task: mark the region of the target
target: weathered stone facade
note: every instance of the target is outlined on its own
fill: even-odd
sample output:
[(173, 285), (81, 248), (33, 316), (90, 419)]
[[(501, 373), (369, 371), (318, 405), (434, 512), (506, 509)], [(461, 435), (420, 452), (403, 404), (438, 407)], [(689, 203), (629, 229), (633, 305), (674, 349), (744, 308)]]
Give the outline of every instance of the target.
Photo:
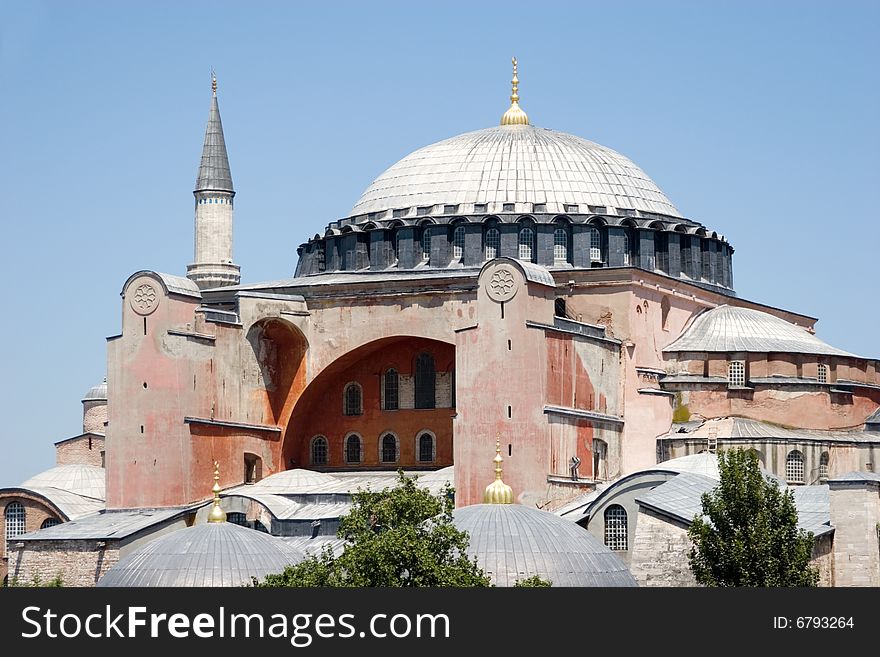
[(103, 434), (87, 433), (82, 435), (61, 441), (55, 444), (56, 450), (56, 465), (88, 465), (98, 467), (104, 467), (104, 457), (105, 439)]
[(659, 587), (674, 586), (697, 586), (696, 580), (688, 565), (687, 555), (692, 545), (687, 535), (687, 526), (683, 524), (658, 515), (647, 509), (640, 509), (631, 556), (630, 569), (639, 586)]
[(4, 539), (0, 545), (0, 580), (5, 581), (10, 570), (10, 557), (14, 563), (16, 539), (14, 537), (6, 541), (7, 532), (7, 507), (11, 504), (19, 504), (23, 507), (25, 515), (25, 525), (22, 534), (39, 530), (47, 520), (62, 522), (63, 517), (59, 510), (48, 504), (46, 500), (24, 490), (6, 492), (0, 498), (0, 538)]
[(829, 480), (832, 523), (835, 527), (833, 554), (833, 578), (835, 586), (880, 586), (880, 478), (872, 480)]
[(78, 587), (93, 587), (104, 573), (119, 560), (119, 548), (117, 543), (113, 542), (80, 539), (61, 541), (28, 541), (26, 549), (17, 549), (10, 554), (10, 572), (18, 583), (27, 584), (37, 581), (44, 584), (59, 576), (63, 586)]

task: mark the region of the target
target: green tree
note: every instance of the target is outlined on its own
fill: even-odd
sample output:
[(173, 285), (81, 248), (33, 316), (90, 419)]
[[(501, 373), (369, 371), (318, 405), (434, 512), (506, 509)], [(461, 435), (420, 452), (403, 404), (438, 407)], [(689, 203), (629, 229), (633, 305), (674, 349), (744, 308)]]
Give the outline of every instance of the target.
[(539, 575), (534, 575), (524, 579), (518, 580), (514, 583), (514, 587), (521, 588), (544, 587), (552, 587), (552, 581), (541, 578)]
[(798, 516), (791, 491), (782, 489), (770, 478), (766, 478), (760, 471), (757, 454), (752, 450), (737, 449), (718, 453), (720, 484), (712, 491), (702, 495), (702, 516), (696, 516), (687, 533), (693, 544), (688, 556), (690, 567), (698, 583), (709, 586), (773, 587), (812, 587), (818, 584), (818, 570), (810, 566), (814, 535), (797, 528)]
[(338, 536), (346, 540), (344, 552), (336, 558), (329, 549), (285, 569), (281, 574), (267, 576), (258, 586), (402, 587), (407, 586), (430, 587), (435, 586), (458, 587), (491, 586), (491, 580), (466, 553), (469, 535), (452, 525), (453, 500), (452, 489), (447, 486), (439, 496), (433, 496), (427, 489), (418, 487), (414, 478), (407, 477), (399, 470), (397, 485), (393, 488), (375, 492), (368, 490), (354, 493), (352, 510), (341, 519)]

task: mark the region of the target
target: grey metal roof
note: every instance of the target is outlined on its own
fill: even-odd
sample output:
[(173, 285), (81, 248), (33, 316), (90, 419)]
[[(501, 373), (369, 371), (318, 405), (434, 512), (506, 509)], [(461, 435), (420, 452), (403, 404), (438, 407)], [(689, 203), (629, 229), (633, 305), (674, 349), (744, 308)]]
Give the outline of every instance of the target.
[(224, 498), (235, 496), (243, 497), (257, 502), (264, 506), (277, 520), (311, 520), (333, 518), (338, 518), (350, 511), (352, 506), (351, 502), (327, 501), (319, 501), (301, 502), (281, 495), (269, 494), (260, 494), (253, 485), (248, 488), (236, 488), (234, 492), (220, 495)]
[(853, 471), (836, 477), (830, 480), (832, 482), (880, 482), (880, 474), (872, 472)]
[(880, 407), (875, 412), (868, 417), (865, 422), (867, 424), (880, 424)]
[(856, 357), (850, 353), (828, 345), (804, 329), (775, 316), (756, 310), (726, 305), (722, 305), (699, 314), (676, 340), (663, 349), (664, 352), (747, 352), (770, 353), (794, 353)]
[[(688, 524), (698, 515), (702, 515), (702, 495), (711, 491), (718, 485), (718, 481), (700, 474), (690, 473), (683, 473), (635, 498), (637, 503)], [(830, 524), (829, 497), (827, 485), (790, 487), (798, 513), (798, 527), (818, 536), (833, 530)]]
[(443, 204), (475, 205), (487, 203), (489, 213), (502, 212), (504, 203), (546, 204), (547, 212), (565, 213), (569, 204), (583, 206), (582, 212), (589, 212), (588, 206), (604, 206), (613, 214), (615, 208), (630, 209), (680, 217), (679, 212), (651, 179), (628, 158), (610, 149), (573, 135), (528, 125), (524, 126), (499, 126), (466, 133), (422, 148), (406, 156), (375, 179), (354, 206), (350, 214), (355, 215), (386, 210)]
[(279, 472), (265, 478), (250, 487), (253, 491), (261, 493), (279, 493), (306, 492), (314, 488), (326, 485), (339, 484), (338, 480), (330, 474), (299, 468)]
[(809, 486), (796, 486), (791, 488), (798, 514), (798, 527), (811, 532), (817, 537), (833, 530), (831, 526), (829, 486), (825, 485), (811, 485)]
[(120, 510), (103, 511), (49, 528), (16, 537), (21, 540), (102, 540), (123, 539), (189, 511), (191, 507), (177, 508)]
[(104, 509), (105, 501), (76, 494), (68, 491), (50, 487), (37, 486), (33, 487), (15, 486), (0, 489), (0, 493), (14, 495), (19, 492), (29, 494), (45, 500), (60, 511), (64, 520), (73, 520), (96, 513)]
[(715, 488), (720, 483), (717, 479), (690, 472), (685, 472), (643, 494), (636, 497), (636, 502), (654, 510), (667, 514), (681, 521), (689, 524), (697, 514), (701, 514), (701, 496)]
[(329, 547), (335, 556), (339, 556), (344, 550), (346, 543), (345, 539), (329, 536), (318, 536), (314, 537), (302, 536), (296, 536), (294, 537), (279, 537), (280, 540), (309, 556), (316, 556), (321, 553), (324, 547)]
[(82, 401), (107, 401), (107, 380), (104, 376), (103, 382), (91, 387), (84, 396)]
[(282, 572), (286, 566), (300, 562), (305, 556), (301, 551), (273, 536), (227, 522), (202, 524), (172, 532), (155, 539), (121, 559), (97, 582), (100, 587), (232, 587), (250, 584), (252, 578), (262, 579), (267, 575)]
[(532, 282), (553, 288), (557, 287), (555, 281), (547, 268), (531, 262), (507, 257), (501, 257), (488, 261), (484, 267), (497, 263), (499, 261), (507, 261), (514, 264), (522, 270), (527, 281)]
[(234, 191), (216, 93), (213, 93), (211, 101), (211, 105), (205, 135), (202, 155), (195, 187), (195, 191)]
[(200, 299), (201, 297), (201, 291), (195, 283), (187, 278), (150, 270), (140, 270), (130, 275), (124, 284), (122, 290), (123, 294), (131, 281), (140, 276), (144, 275), (156, 278), (161, 282), (167, 293), (180, 295)]
[(100, 467), (76, 464), (55, 466), (28, 479), (19, 486), (23, 488), (53, 488), (102, 501), (106, 499), (105, 492), (105, 470)]
[(853, 430), (823, 430), (788, 428), (748, 418), (728, 417), (704, 421), (697, 426), (685, 431), (674, 430), (660, 438), (673, 439), (687, 437), (691, 439), (708, 438), (711, 431), (715, 430), (715, 437), (724, 440), (763, 441), (771, 440), (791, 443), (806, 442), (880, 443), (880, 433), (875, 431)]
[(458, 529), (467, 531), (471, 536), (467, 554), (475, 559), (497, 586), (513, 586), (517, 580), (537, 575), (550, 580), (556, 587), (577, 586), (596, 586), (603, 587), (636, 586), (636, 582), (620, 558), (587, 530), (552, 513), (518, 504), (481, 504), (455, 509), (453, 522)]

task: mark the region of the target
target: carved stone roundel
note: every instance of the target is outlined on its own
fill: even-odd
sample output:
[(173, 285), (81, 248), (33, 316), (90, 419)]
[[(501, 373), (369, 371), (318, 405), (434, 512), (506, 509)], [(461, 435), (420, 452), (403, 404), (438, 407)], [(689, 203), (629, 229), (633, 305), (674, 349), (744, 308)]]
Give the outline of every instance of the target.
[(131, 298), (130, 305), (135, 312), (141, 315), (149, 315), (158, 307), (159, 296), (154, 286), (149, 283), (144, 283), (137, 286)]
[(513, 298), (517, 291), (519, 283), (518, 278), (510, 267), (502, 266), (496, 269), (492, 274), (489, 281), (487, 291), (490, 298), (498, 302), (505, 302)]

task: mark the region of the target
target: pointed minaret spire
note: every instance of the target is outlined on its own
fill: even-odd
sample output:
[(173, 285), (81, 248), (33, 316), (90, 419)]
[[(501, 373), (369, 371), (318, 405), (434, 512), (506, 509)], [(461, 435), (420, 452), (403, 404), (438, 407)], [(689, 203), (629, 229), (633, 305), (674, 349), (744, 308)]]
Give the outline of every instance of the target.
[(217, 98), (217, 79), (212, 69), (212, 95), (209, 116), (205, 134), (202, 154), (194, 193), (196, 205), (195, 228), (195, 260), (187, 269), (187, 276), (202, 289), (238, 284), (240, 280), (240, 267), (232, 262), (233, 200), (235, 196)]

